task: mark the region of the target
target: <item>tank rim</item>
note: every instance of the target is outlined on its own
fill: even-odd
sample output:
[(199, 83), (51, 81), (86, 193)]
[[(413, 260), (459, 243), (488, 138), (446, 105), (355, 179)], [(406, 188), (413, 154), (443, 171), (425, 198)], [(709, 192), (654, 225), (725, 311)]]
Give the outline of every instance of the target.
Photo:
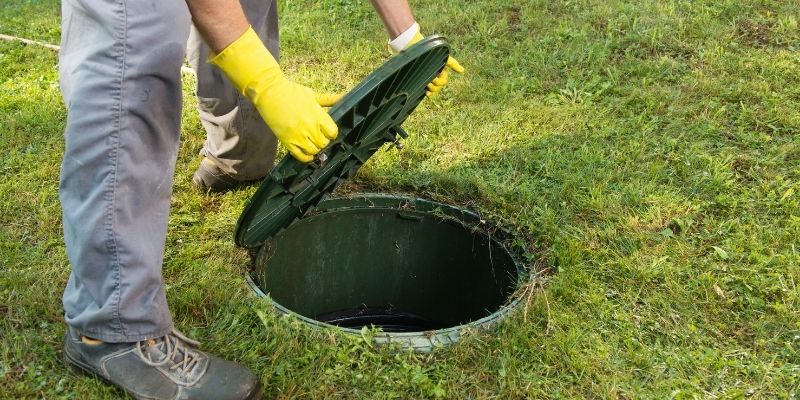
[[(395, 343), (403, 347), (410, 348), (416, 351), (426, 352), (458, 341), (462, 331), (471, 329), (482, 330), (489, 329), (502, 320), (517, 308), (521, 300), (518, 293), (519, 287), (529, 279), (529, 271), (524, 267), (519, 255), (496, 237), (489, 238), (502, 247), (511, 258), (518, 272), (518, 278), (514, 292), (509, 296), (508, 301), (489, 315), (473, 321), (445, 328), (427, 331), (405, 332), (378, 332), (372, 338), (375, 343), (382, 344)], [(453, 205), (426, 199), (416, 196), (379, 193), (355, 193), (342, 196), (332, 196), (321, 201), (318, 206), (308, 212), (301, 219), (324, 213), (363, 208), (386, 209), (386, 206), (352, 205), (335, 206), (336, 202), (358, 201), (369, 202), (377, 200), (393, 202), (398, 205), (423, 205), (430, 212), (435, 209), (439, 209), (460, 213), (476, 221), (484, 221), (478, 214), (470, 210)], [(350, 335), (362, 336), (361, 330), (333, 325), (304, 316), (285, 307), (273, 299), (258, 286), (251, 275), (253, 271), (251, 267), (245, 278), (248, 285), (258, 298), (266, 298), (280, 314), (292, 316), (313, 328), (322, 329), (328, 328)], [(495, 225), (490, 226), (501, 231), (504, 238), (509, 239), (513, 237), (508, 231)], [(466, 228), (471, 228), (466, 223), (448, 215)]]

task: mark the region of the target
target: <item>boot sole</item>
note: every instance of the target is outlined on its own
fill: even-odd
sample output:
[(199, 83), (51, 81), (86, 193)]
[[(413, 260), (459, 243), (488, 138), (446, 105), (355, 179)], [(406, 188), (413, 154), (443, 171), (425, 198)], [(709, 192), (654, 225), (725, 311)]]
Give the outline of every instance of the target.
[(126, 390), (110, 381), (100, 374), (95, 371), (89, 366), (69, 356), (68, 352), (64, 350), (64, 363), (76, 374), (98, 379), (105, 383), (121, 390), (137, 399), (143, 399)]
[[(148, 398), (143, 397), (139, 397), (110, 381), (95, 371), (89, 366), (78, 360), (76, 360), (69, 356), (68, 352), (65, 349), (64, 354), (64, 363), (77, 374), (100, 379), (104, 382), (121, 390), (139, 400), (148, 400)], [(241, 400), (261, 400), (263, 395), (263, 386), (260, 382), (256, 388), (249, 396)]]

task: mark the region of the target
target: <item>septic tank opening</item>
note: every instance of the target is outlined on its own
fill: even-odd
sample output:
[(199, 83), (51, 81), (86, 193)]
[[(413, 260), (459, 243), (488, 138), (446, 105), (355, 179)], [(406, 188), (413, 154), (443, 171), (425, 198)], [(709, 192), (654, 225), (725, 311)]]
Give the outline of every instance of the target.
[(516, 288), (522, 272), (521, 265), (503, 243), (503, 237), (493, 236), (477, 215), (456, 207), (419, 199), (381, 195), (362, 195), (357, 197), (329, 199), (322, 202), (307, 216), (295, 222), (265, 243), (255, 260), (252, 278), (260, 292), (267, 293), (282, 311), (296, 314), (308, 322), (327, 324), (353, 330), (366, 326), (377, 326), (388, 335), (392, 333), (427, 334), (447, 331), (449, 340), (462, 328), (486, 325), (501, 317), (514, 303), (510, 298)]
[(494, 232), (474, 214), (456, 207), (419, 199), (374, 195), (322, 200), (356, 172), (383, 145), (392, 144), (399, 149), (408, 134), (400, 127), (425, 96), (426, 87), (445, 67), (450, 47), (442, 37), (428, 36), (386, 61), (330, 108), (329, 114), (339, 128), (339, 135), (310, 163), (302, 163), (288, 155), (275, 166), (246, 205), (235, 228), (235, 243), (257, 254), (250, 281), (258, 294), (269, 293), (278, 310), (296, 316), (311, 325), (337, 325), (344, 333), (359, 334), (358, 327), (374, 325), (384, 329), (372, 339), (379, 342), (395, 341), (418, 350), (428, 350), (437, 344), (455, 342), (464, 328), (484, 327), (499, 319), (518, 302), (510, 298), (520, 278), (521, 267)]

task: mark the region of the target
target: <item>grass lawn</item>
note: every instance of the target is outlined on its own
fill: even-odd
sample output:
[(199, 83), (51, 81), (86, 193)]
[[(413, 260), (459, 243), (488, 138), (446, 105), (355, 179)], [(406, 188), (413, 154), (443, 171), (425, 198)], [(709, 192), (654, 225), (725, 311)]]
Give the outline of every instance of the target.
[[(676, 0), (487, 0), (465, 2), (413, 2), (423, 31), (446, 35), (467, 72), (453, 78), (442, 96), (424, 103), (404, 125), (410, 136), (403, 151), (381, 152), (360, 171), (355, 183), (372, 191), (407, 192), (471, 207), (529, 239), (535, 262), (551, 272), (543, 289), (524, 298), (524, 307), (491, 333), (469, 335), (458, 345), (423, 355), (372, 348), (367, 342), (305, 327), (252, 296), (242, 277), (247, 255), (233, 244), (232, 229), (253, 188), (215, 196), (198, 195), (189, 188), (204, 136), (195, 112), (191, 78), (187, 76), (183, 128), (163, 270), (177, 327), (203, 342), (203, 348), (247, 365), (260, 373), (270, 398), (442, 398), (465, 399), (563, 398), (797, 398), (800, 394), (800, 14), (798, 1)], [(124, 395), (94, 379), (76, 375), (62, 365), (60, 344), (65, 329), (60, 298), (69, 270), (62, 239), (57, 191), (65, 112), (59, 93), (55, 51), (0, 41), (0, 303), (0, 398), (56, 398), (101, 399)], [(280, 0), (283, 65), (288, 75), (319, 90), (347, 90), (386, 59), (384, 32), (366, 2), (346, 0)], [(54, 0), (4, 0), (0, 10), (0, 32), (55, 43), (59, 35), (59, 3)]]

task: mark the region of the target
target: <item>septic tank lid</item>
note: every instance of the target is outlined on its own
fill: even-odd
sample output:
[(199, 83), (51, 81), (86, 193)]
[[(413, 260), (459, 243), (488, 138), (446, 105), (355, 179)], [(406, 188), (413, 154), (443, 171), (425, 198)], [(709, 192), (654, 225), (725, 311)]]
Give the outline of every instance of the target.
[(238, 221), (235, 231), (235, 241), (238, 246), (249, 248), (258, 248), (268, 239), (301, 217), (341, 183), (354, 174), (363, 163), (385, 143), (395, 141), (408, 135), (399, 127), (424, 97), (427, 84), (443, 69), (449, 54), (449, 46), (443, 37), (432, 36), (422, 40), (416, 44), (391, 58), (368, 76), (329, 110), (330, 115), (339, 128), (339, 135), (310, 164), (303, 164), (288, 154), (276, 165), (247, 204)]

